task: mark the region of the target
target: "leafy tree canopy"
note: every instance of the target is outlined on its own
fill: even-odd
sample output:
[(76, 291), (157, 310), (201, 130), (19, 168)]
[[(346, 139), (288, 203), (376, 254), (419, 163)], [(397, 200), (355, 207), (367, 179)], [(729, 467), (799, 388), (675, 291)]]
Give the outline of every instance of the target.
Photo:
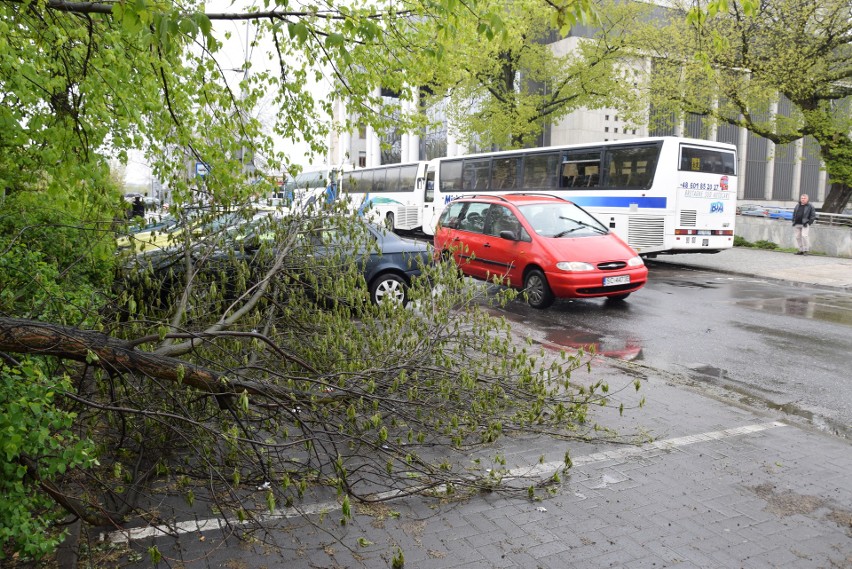
[[(460, 140), (469, 140), (478, 146), (512, 148), (535, 145), (548, 121), (555, 121), (578, 109), (620, 105), (625, 108), (625, 117), (631, 108), (630, 90), (633, 84), (629, 62), (625, 64), (623, 35), (643, 8), (638, 5), (617, 4), (607, 5), (589, 2), (574, 2), (569, 12), (554, 10), (554, 5), (536, 0), (509, 3), (485, 1), (477, 6), (500, 23), (499, 31), (489, 43), (478, 40), (487, 26), (487, 15), (477, 12), (466, 13), (458, 21), (454, 30), (457, 41), (445, 48), (444, 58), (452, 64), (438, 68), (431, 88), (437, 99), (448, 98), (447, 110), (451, 128)], [(570, 48), (555, 48), (553, 42), (580, 23), (595, 37), (582, 39), (572, 38)]]
[[(333, 5), (279, 2), (241, 13), (215, 14), (192, 2), (79, 3), (1, 0), (0, 9), (0, 176), (4, 192), (0, 206), (0, 423), (4, 480), (0, 495), (0, 554), (36, 558), (48, 552), (61, 537), (60, 517), (116, 527), (129, 523), (167, 523), (158, 494), (181, 496), (191, 517), (200, 505), (247, 530), (262, 523), (262, 513), (299, 501), (311, 487), (332, 489), (343, 501), (381, 499), (379, 491), (416, 492), (429, 488), (478, 490), (500, 486), (504, 461), (492, 454), (473, 464), (452, 450), (478, 450), (506, 433), (533, 432), (583, 440), (604, 432), (589, 417), (589, 406), (607, 404), (612, 393), (605, 381), (583, 386), (570, 375), (588, 362), (566, 354), (541, 352), (512, 337), (507, 323), (491, 314), (479, 290), (468, 287), (443, 265), (422, 267), (429, 278), (412, 284), (410, 309), (368, 303), (359, 262), (345, 252), (355, 246), (375, 247), (340, 205), (260, 217), (250, 199), (265, 183), (245, 174), (246, 147), (258, 166), (278, 172), (288, 159), (274, 151), (270, 136), (299, 137), (323, 148), (327, 126), (317, 118), (328, 107), (305, 87), (309, 73), (328, 73), (336, 82), (330, 97), (345, 95), (378, 127), (393, 121), (377, 109), (376, 85), (399, 90), (424, 84), (456, 39), (450, 32), (477, 6), (454, 1)], [(128, 235), (120, 190), (110, 176), (107, 157), (125, 159), (130, 148), (141, 148), (175, 195), (173, 226)], [(235, 87), (218, 61), (217, 23), (251, 19), (271, 42), (276, 71), (249, 73)], [(310, 235), (318, 215), (339, 227), (345, 246), (321, 257)], [(270, 94), (278, 111), (273, 125), (264, 125), (251, 113), (256, 103)], [(477, 38), (499, 35), (502, 14), (483, 19)], [(425, 40), (423, 22), (441, 23), (447, 31)], [(569, 22), (574, 2), (564, 2), (551, 17)], [(191, 174), (196, 161), (209, 166), (203, 181)]]
[[(741, 126), (779, 145), (807, 137), (817, 145), (833, 186), (824, 203), (823, 211), (841, 212), (852, 195), (852, 151), (850, 103), (852, 70), (852, 21), (847, 0), (832, 0), (816, 3), (799, 0), (751, 2), (731, 0), (710, 3), (706, 12), (696, 11), (692, 2), (672, 3), (667, 26), (660, 31), (658, 22), (636, 30), (636, 46), (659, 66), (652, 79), (650, 95), (658, 109), (697, 113), (717, 121)], [(772, 112), (781, 99), (790, 103), (793, 110), (788, 114)]]

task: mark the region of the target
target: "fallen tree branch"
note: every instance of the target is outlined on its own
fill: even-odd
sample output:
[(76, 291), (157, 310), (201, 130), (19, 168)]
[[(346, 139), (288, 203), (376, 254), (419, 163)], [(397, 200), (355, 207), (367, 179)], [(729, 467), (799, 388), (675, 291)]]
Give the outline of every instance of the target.
[(232, 399), (244, 391), (255, 391), (247, 386), (229, 381), (223, 375), (176, 358), (156, 354), (135, 349), (134, 343), (116, 339), (99, 332), (24, 319), (0, 318), (0, 350), (11, 353), (53, 356), (83, 362), (120, 373), (134, 372), (186, 385), (215, 396), (221, 407), (228, 407)]

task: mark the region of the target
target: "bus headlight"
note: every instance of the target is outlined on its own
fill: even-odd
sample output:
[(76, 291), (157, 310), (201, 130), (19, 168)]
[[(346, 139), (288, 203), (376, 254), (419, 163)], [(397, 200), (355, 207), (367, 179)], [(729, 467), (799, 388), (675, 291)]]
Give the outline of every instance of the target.
[(588, 263), (576, 261), (570, 262), (560, 262), (555, 265), (560, 270), (572, 272), (591, 271), (595, 269), (595, 267)]
[(640, 256), (636, 256), (628, 260), (627, 265), (633, 267), (642, 266), (645, 264)]

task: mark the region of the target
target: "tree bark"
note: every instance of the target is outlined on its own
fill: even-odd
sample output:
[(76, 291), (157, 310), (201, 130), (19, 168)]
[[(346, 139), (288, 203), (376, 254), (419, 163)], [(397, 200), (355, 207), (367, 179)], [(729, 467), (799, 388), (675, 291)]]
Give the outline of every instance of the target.
[(0, 318), (0, 350), (13, 353), (47, 355), (84, 362), (120, 373), (132, 372), (187, 385), (216, 396), (221, 405), (241, 391), (235, 384), (221, 381), (221, 375), (179, 359), (138, 350), (129, 342), (116, 339), (98, 332), (24, 319)]
[(828, 213), (842, 213), (852, 197), (852, 188), (847, 184), (839, 182), (835, 182), (831, 184), (830, 190), (823, 203), (821, 211)]

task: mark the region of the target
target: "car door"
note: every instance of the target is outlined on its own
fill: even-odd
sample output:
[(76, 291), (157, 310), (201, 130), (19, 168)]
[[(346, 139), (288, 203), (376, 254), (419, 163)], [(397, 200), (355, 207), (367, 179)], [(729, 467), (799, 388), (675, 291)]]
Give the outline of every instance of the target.
[(470, 202), (463, 212), (463, 217), (460, 221), (458, 233), (460, 245), (457, 258), (460, 267), (464, 273), (479, 279), (487, 279), (489, 274), (487, 258), (482, 258), (487, 252), (484, 246), (487, 237), (483, 234), (485, 224), (485, 220), (490, 204), (486, 203)]
[[(525, 233), (520, 222), (511, 209), (502, 205), (494, 204), (487, 211), (479, 260), (484, 271), (493, 276), (498, 276), (508, 280), (507, 284), (514, 286), (520, 286), (522, 282), (523, 259), (524, 253), (528, 248), (529, 242), (522, 240)], [(512, 238), (506, 238), (506, 231), (511, 232)]]
[(463, 213), (467, 206), (467, 202), (455, 201), (447, 205), (444, 209), (436, 225), (433, 242), (436, 253), (445, 259), (452, 255), (455, 262), (459, 262), (460, 239), (459, 234), (459, 229), (464, 213)]

